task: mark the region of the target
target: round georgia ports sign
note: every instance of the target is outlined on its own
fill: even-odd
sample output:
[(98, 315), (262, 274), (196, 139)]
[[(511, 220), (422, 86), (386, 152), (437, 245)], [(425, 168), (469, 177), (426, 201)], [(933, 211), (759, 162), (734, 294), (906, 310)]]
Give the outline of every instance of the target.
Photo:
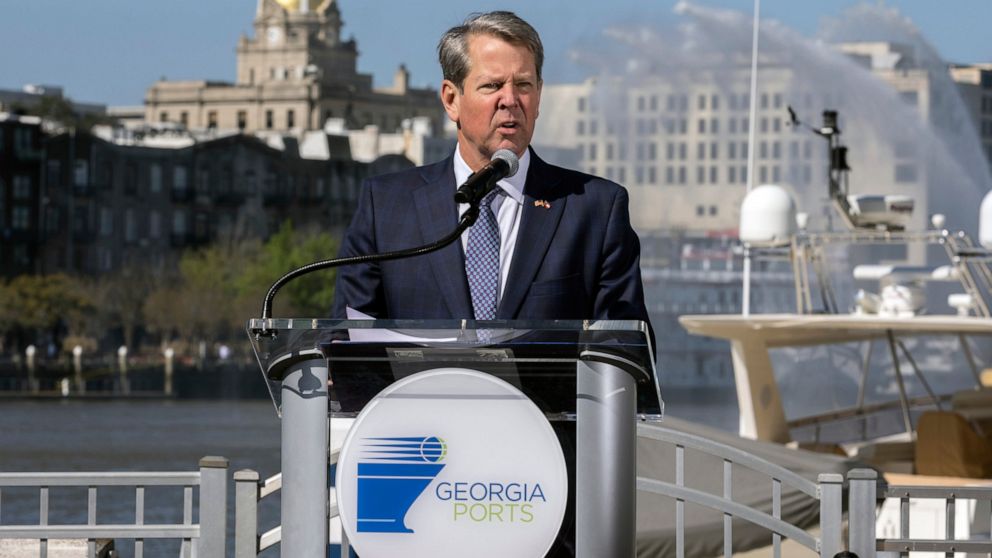
[(358, 416), (344, 443), (338, 460), (336, 483), (342, 525), (357, 553), (364, 558), (426, 558), (544, 557), (554, 541), (564, 516), (568, 489), (566, 468), (561, 446), (544, 414), (517, 388), (491, 375), (465, 369), (445, 368), (418, 373), (393, 384), (376, 396)]

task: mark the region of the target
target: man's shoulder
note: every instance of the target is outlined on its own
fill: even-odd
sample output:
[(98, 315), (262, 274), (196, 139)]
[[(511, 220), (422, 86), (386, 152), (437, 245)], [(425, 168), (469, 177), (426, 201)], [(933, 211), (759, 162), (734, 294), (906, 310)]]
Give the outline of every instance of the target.
[(612, 198), (618, 195), (626, 195), (626, 188), (618, 183), (606, 178), (578, 170), (562, 167), (544, 162), (546, 175), (555, 177), (560, 187), (568, 193), (583, 196), (591, 196), (595, 198)]
[(452, 160), (450, 157), (434, 163), (369, 177), (366, 182), (371, 188), (408, 188), (438, 181), (452, 168)]

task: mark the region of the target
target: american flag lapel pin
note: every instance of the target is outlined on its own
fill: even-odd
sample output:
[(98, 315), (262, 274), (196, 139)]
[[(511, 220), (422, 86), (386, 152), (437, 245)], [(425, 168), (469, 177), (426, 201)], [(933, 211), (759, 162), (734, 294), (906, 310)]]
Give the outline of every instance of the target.
[(550, 203), (548, 201), (544, 200), (535, 200), (534, 202), (534, 206), (537, 207), (542, 207), (545, 209), (550, 209), (551, 207)]

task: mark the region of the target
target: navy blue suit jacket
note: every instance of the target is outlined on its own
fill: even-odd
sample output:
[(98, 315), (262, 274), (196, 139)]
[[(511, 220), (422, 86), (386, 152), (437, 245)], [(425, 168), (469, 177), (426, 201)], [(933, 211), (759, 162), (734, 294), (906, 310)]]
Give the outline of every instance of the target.
[[(627, 191), (621, 186), (600, 178), (544, 163), (532, 150), (518, 235), (505, 289), (497, 311), (497, 319), (628, 319), (648, 321), (639, 266), (639, 241), (629, 222)], [(339, 256), (363, 255), (403, 249), (433, 242), (452, 232), (458, 221), (452, 156), (439, 163), (368, 179), (362, 189), (356, 213), (343, 241)], [(343, 267), (338, 270), (333, 316), (343, 319), (346, 305), (381, 319), (472, 319), (473, 313), (465, 269), (462, 243), (457, 241), (434, 253), (407, 259)], [(550, 207), (534, 204), (537, 200), (547, 201)]]

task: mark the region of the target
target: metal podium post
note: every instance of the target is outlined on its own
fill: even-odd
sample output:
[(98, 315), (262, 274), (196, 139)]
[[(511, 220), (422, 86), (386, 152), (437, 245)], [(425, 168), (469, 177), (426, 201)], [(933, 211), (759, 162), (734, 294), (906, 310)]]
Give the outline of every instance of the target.
[(577, 365), (576, 532), (576, 558), (596, 558), (600, 557), (631, 558), (635, 557), (636, 524), (636, 380), (619, 365), (628, 364), (614, 356), (586, 351)]
[(327, 493), (328, 455), (328, 396), (327, 387), (328, 371), (326, 362), (322, 357), (294, 363), (283, 379), (281, 390), (282, 401), (281, 454), (282, 483), (281, 554), (283, 558), (326, 556), (328, 541), (328, 506)]

